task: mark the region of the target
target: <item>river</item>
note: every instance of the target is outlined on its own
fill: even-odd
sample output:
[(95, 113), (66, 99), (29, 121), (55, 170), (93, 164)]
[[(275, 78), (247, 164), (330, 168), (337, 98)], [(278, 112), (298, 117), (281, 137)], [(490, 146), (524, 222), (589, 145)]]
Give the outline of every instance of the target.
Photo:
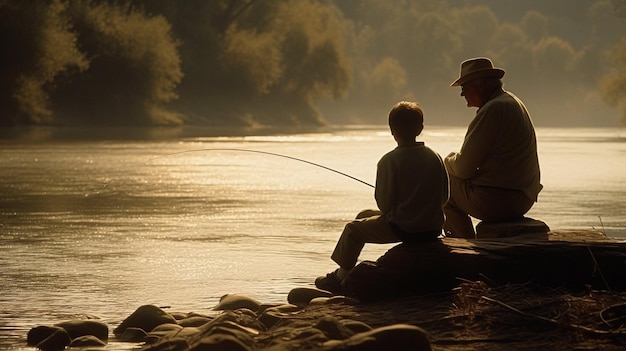
[[(396, 144), (384, 126), (366, 126), (355, 128), (332, 128), (315, 132), (228, 136), (126, 139), (122, 138), (11, 138), (0, 140), (0, 350), (33, 350), (25, 345), (26, 332), (34, 326), (77, 318), (98, 317), (112, 328), (141, 305), (154, 304), (178, 311), (207, 313), (227, 293), (244, 294), (264, 302), (284, 302), (291, 288), (311, 286), (314, 278), (335, 268), (328, 257), (345, 223), (361, 209), (374, 208), (373, 188), (376, 161)], [(543, 189), (529, 216), (545, 221), (553, 229), (595, 228), (612, 237), (626, 238), (626, 133), (618, 129), (579, 129), (537, 128)], [(443, 156), (460, 148), (465, 128), (433, 127), (426, 129), (420, 139)], [(368, 245), (360, 257), (375, 261), (390, 245)], [(134, 345), (112, 341), (106, 350), (130, 350)], [(332, 170), (272, 154), (279, 154), (319, 164)]]

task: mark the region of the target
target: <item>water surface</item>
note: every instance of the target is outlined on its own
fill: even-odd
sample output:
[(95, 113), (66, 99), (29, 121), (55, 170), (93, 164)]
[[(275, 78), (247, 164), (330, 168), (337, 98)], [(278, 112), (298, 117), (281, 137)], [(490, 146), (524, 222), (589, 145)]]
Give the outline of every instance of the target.
[[(264, 302), (285, 302), (287, 294), (294, 287), (311, 287), (314, 278), (335, 268), (328, 257), (345, 223), (361, 209), (375, 207), (372, 187), (319, 167), (281, 157), (232, 149), (241, 149), (277, 153), (318, 163), (373, 185), (377, 159), (396, 145), (386, 129), (377, 127), (283, 135), (177, 138), (164, 140), (32, 141), (5, 140), (0, 142), (0, 349), (25, 350), (26, 331), (37, 325), (55, 323), (74, 318), (98, 317), (112, 328), (142, 304), (155, 304), (176, 311), (208, 313), (225, 293), (243, 293)], [(626, 238), (626, 140), (618, 129), (538, 129), (543, 192), (529, 215), (547, 222), (552, 229), (582, 228), (603, 230), (609, 236)], [(421, 139), (443, 156), (460, 148), (465, 128), (429, 128)], [(369, 245), (361, 258), (374, 260), (391, 246)], [(131, 350), (132, 344), (111, 342), (108, 350)]]

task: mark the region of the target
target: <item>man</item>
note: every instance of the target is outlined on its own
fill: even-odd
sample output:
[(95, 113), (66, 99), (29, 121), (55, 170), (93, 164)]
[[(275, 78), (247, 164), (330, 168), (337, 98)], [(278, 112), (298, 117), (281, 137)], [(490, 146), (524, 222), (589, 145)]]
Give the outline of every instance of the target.
[(448, 179), (443, 161), (438, 154), (416, 138), (423, 131), (423, 113), (419, 104), (412, 102), (400, 102), (393, 107), (389, 113), (388, 120), (390, 130), (397, 144), (395, 148), (383, 156), (377, 164), (376, 186), (374, 195), (379, 210), (363, 210), (355, 220), (346, 225), (331, 257), (338, 265), (338, 269), (316, 279), (315, 284), (317, 288), (341, 294), (343, 288), (343, 282), (355, 265), (365, 243), (426, 242), (436, 241), (441, 236), (444, 219), (443, 207), (448, 199)]
[(451, 86), (461, 86), (461, 95), (466, 99), (468, 107), (478, 107), (476, 115), (470, 123), (460, 151), (451, 153), (444, 160), (450, 179), (450, 199), (444, 209), (446, 217), (444, 229), (447, 236), (453, 237), (476, 238), (471, 216), (487, 222), (512, 221), (522, 218), (534, 204), (542, 187), (540, 183), (540, 172), (535, 131), (529, 114), (523, 102), (510, 92), (503, 90), (502, 78), (505, 72), (502, 68), (494, 68), (491, 60), (487, 58), (474, 58), (462, 62), (459, 77)]

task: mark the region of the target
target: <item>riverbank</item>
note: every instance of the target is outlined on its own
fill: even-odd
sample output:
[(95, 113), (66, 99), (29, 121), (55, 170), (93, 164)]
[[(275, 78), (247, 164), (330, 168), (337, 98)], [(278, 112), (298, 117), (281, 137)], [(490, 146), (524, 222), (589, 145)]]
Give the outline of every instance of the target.
[[(580, 271), (580, 277), (588, 276), (589, 285), (577, 279), (573, 285), (569, 280), (576, 272), (563, 272), (548, 285), (535, 280), (513, 283), (498, 283), (486, 275), (479, 279), (458, 278), (454, 287), (436, 292), (389, 296), (368, 301), (352, 297), (336, 296), (324, 291), (303, 287), (291, 289), (284, 304), (265, 304), (250, 297), (239, 295), (225, 295), (213, 310), (177, 312), (148, 305), (140, 307), (112, 330), (114, 336), (108, 344), (131, 343), (145, 351), (178, 350), (209, 350), (216, 349), (244, 351), (323, 350), (375, 350), (393, 346), (394, 350), (535, 350), (539, 349), (562, 350), (623, 350), (626, 346), (626, 294), (620, 284), (612, 284), (622, 277), (603, 274), (623, 267), (624, 250), (620, 247), (623, 243), (608, 239), (596, 231), (550, 233), (543, 246), (575, 253), (586, 247), (593, 274)], [(520, 247), (540, 249), (531, 237), (525, 237), (522, 246), (519, 240), (471, 241), (467, 243), (444, 240), (451, 250), (469, 254), (482, 248), (489, 251), (488, 256), (503, 258), (502, 253), (515, 252), (519, 261)], [(391, 250), (386, 256), (407, 252)], [(386, 261), (382, 257), (375, 263), (384, 266)], [(552, 258), (546, 257), (543, 261), (549, 263)]]
[(297, 325), (303, 321), (311, 325), (324, 316), (332, 316), (341, 320), (357, 320), (374, 328), (396, 324), (406, 324), (418, 326), (425, 330), (433, 350), (450, 351), (465, 350), (623, 350), (626, 346), (626, 328), (622, 327), (626, 319), (626, 294), (606, 291), (588, 291), (570, 292), (558, 289), (549, 289), (531, 284), (492, 286), (483, 281), (471, 282), (462, 282), (459, 287), (450, 292), (383, 301), (364, 305), (334, 304), (311, 305), (288, 316), (284, 316), (284, 326)]
[[(361, 304), (338, 298), (321, 298), (305, 306), (283, 305), (258, 313), (257, 320), (267, 320), (268, 313), (274, 319), (268, 329), (252, 336), (253, 343), (243, 350), (349, 350), (376, 349), (369, 347), (358, 348), (354, 339), (364, 343), (361, 333), (391, 326), (417, 326), (423, 330), (432, 350), (448, 351), (473, 350), (623, 350), (626, 346), (626, 293), (593, 290), (574, 292), (557, 289), (549, 289), (531, 284), (499, 286), (490, 286), (486, 281), (471, 282), (462, 282), (459, 287), (449, 292)], [(382, 340), (395, 350), (424, 350), (413, 345), (400, 344), (402, 339)], [(145, 346), (145, 350), (161, 350), (165, 344), (158, 344)], [(224, 312), (223, 317), (234, 312)], [(234, 310), (236, 315), (242, 310)]]
[[(422, 296), (415, 296), (364, 304), (346, 297), (318, 297), (305, 304), (306, 298), (325, 294), (319, 291), (295, 289), (288, 298), (292, 302), (281, 305), (263, 305), (246, 296), (227, 295), (217, 308), (224, 310), (216, 315), (200, 312), (168, 312), (153, 306), (142, 306), (115, 328), (115, 336), (108, 343), (113, 350), (121, 343), (133, 343), (133, 349), (139, 348), (144, 351), (179, 350), (211, 350), (216, 349), (244, 351), (328, 350), (375, 350), (393, 346), (393, 350), (433, 350), (437, 351), (484, 350), (623, 350), (626, 345), (626, 295), (622, 292), (598, 291), (593, 290), (574, 292), (557, 289), (549, 289), (531, 284), (495, 286), (483, 281), (463, 282), (452, 291)], [(160, 325), (153, 328), (144, 325), (155, 322)], [(145, 333), (142, 327), (153, 329)]]

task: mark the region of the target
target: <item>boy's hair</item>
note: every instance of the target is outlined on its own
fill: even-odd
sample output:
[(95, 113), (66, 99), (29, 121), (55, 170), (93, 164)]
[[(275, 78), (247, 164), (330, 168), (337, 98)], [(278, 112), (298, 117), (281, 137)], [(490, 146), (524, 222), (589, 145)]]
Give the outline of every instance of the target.
[(389, 126), (393, 135), (402, 139), (412, 139), (419, 135), (423, 129), (423, 112), (420, 104), (415, 102), (401, 101), (396, 104), (391, 110), (388, 117)]

